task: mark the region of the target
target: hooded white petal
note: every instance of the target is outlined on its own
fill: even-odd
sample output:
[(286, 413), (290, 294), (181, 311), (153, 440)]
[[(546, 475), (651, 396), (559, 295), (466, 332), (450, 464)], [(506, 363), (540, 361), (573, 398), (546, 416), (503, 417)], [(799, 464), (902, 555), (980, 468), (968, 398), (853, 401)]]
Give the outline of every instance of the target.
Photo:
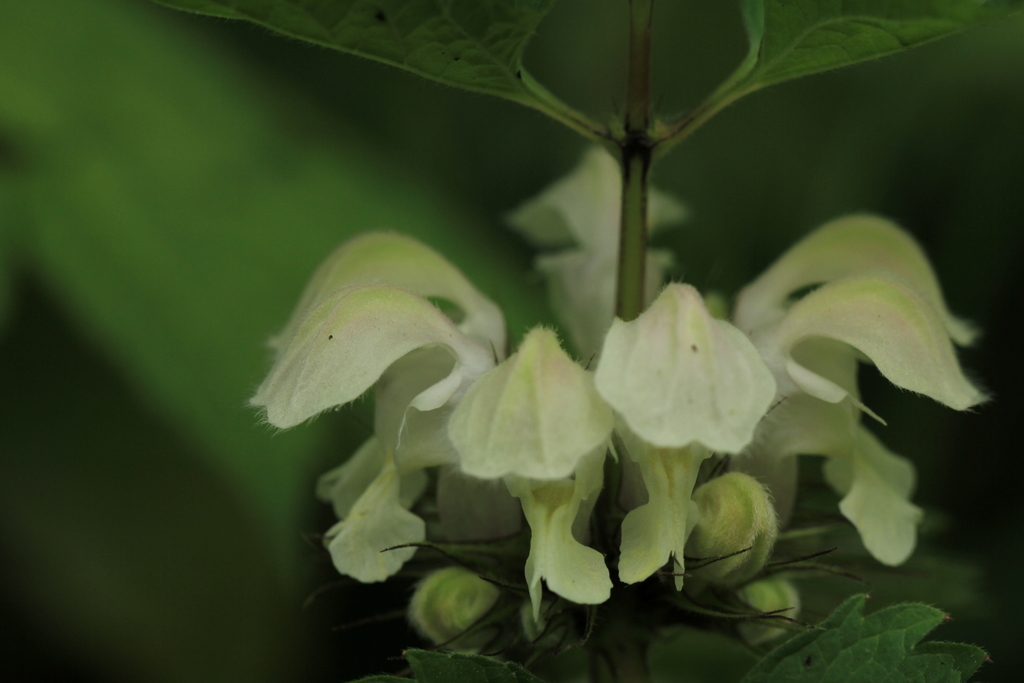
[(414, 555), (416, 548), (405, 548), (381, 552), (388, 547), (421, 542), (425, 539), (425, 525), (422, 519), (407, 510), (402, 504), (400, 478), (390, 459), (386, 459), (384, 467), (353, 505), (345, 518), (330, 529), (325, 536), (325, 542), (337, 570), (364, 583), (383, 581), (397, 572), (405, 562)]
[(478, 291), (453, 265), (432, 249), (412, 238), (395, 233), (366, 233), (342, 244), (318, 267), (304, 291), (289, 323), (275, 341), (274, 345), (287, 344), (310, 310), (341, 288), (361, 284), (382, 284), (404, 289), (421, 296), (446, 300), (460, 308), (464, 316), (458, 326), (465, 334), (494, 347), (499, 357), (504, 355), (506, 336), (503, 316), (497, 306)]
[(612, 413), (594, 389), (592, 376), (564, 353), (552, 331), (537, 327), (528, 333), (517, 352), (473, 384), (453, 412), (449, 425), (449, 435), (459, 454), (461, 469), (467, 474), (482, 478), (498, 478), (509, 474), (538, 479), (559, 479), (572, 474), (581, 458), (608, 439), (613, 425)]
[(977, 334), (969, 323), (958, 319), (950, 313), (944, 301), (938, 281), (923, 251), (913, 238), (891, 221), (872, 215), (853, 215), (829, 222), (793, 246), (759, 277), (745, 288), (737, 298), (735, 319), (738, 326), (747, 331), (775, 322), (783, 316), (790, 296), (802, 288), (854, 276), (874, 275), (897, 281), (912, 290), (937, 311), (950, 337), (960, 345), (969, 344)]
[(280, 349), (275, 365), (249, 403), (266, 408), (267, 421), (276, 427), (287, 428), (298, 424), (322, 411), (354, 400), (376, 382), (390, 365), (410, 352), (428, 345), (440, 345), (449, 349), (456, 361), (450, 375), (443, 381), (441, 394), (432, 397), (432, 402), (440, 406), (466, 382), (493, 365), (493, 351), (461, 333), (447, 317), (426, 300), (405, 290), (383, 286), (352, 286), (334, 292), (312, 307)]
[(696, 506), (691, 499), (701, 464), (711, 453), (697, 444), (687, 448), (663, 448), (649, 447), (634, 439), (629, 442), (629, 456), (639, 464), (648, 497), (648, 502), (630, 511), (622, 522), (619, 567), (619, 577), (622, 582), (630, 584), (645, 580), (673, 559), (673, 572), (680, 574), (675, 581), (677, 589), (683, 586), (684, 552), (686, 542), (696, 522)]
[(507, 479), (508, 490), (519, 499), (531, 530), (531, 544), (525, 570), (535, 621), (539, 618), (542, 595), (541, 579), (556, 594), (577, 604), (597, 604), (605, 602), (609, 598), (612, 584), (603, 556), (599, 552), (580, 543), (573, 533), (573, 528), (583, 502), (599, 492), (602, 487), (604, 452), (603, 448), (596, 450), (579, 465), (575, 479), (543, 482), (513, 476)]
[(831, 458), (825, 465), (825, 475), (830, 484), (844, 497), (840, 503), (840, 510), (856, 527), (866, 548), (880, 562), (892, 566), (901, 564), (912, 554), (916, 541), (916, 530), (923, 516), (922, 510), (908, 501), (914, 487), (915, 476), (912, 464), (907, 460), (890, 452), (867, 430), (862, 429), (858, 433), (856, 447), (849, 458)]
[(885, 377), (898, 386), (928, 396), (954, 409), (963, 410), (982, 402), (985, 397), (962, 373), (944, 324), (936, 310), (907, 287), (894, 281), (876, 278), (856, 278), (829, 283), (809, 294), (794, 305), (777, 325), (755, 332), (755, 342), (777, 377), (788, 377), (792, 385), (779, 387), (783, 395), (802, 391), (825, 401), (838, 402), (848, 395), (848, 390), (804, 366), (791, 353), (804, 340), (820, 337), (845, 342), (867, 356)]
[[(466, 388), (468, 378), (452, 373), (456, 361), (444, 347), (429, 346), (412, 351), (392, 364), (375, 385), (374, 430), (387, 449), (394, 452), (396, 465), (401, 473), (456, 461), (457, 455), (447, 435), (447, 422), (454, 404)], [(453, 393), (451, 387), (456, 383), (459, 388)]]
[(695, 288), (687, 285), (673, 284), (667, 287), (647, 311), (629, 324), (616, 319), (606, 337), (596, 375), (597, 390), (640, 437), (657, 446), (681, 447), (696, 441), (716, 451), (737, 453), (751, 440), (755, 427), (768, 408), (775, 394), (775, 381), (750, 340), (731, 324), (711, 317)]
[(323, 502), (331, 504), (337, 517), (341, 519), (347, 516), (352, 507), (369, 485), (379, 474), (385, 462), (384, 453), (377, 438), (370, 438), (344, 463), (320, 476), (316, 484), (316, 497)]
[[(600, 350), (601, 342), (614, 316), (622, 184), (619, 163), (604, 149), (595, 146), (589, 150), (572, 173), (517, 209), (508, 218), (510, 224), (540, 248), (571, 247), (564, 251), (538, 257), (537, 266), (547, 278), (552, 307), (565, 327), (569, 343), (582, 359), (589, 359)], [(663, 193), (651, 190), (648, 206), (648, 224), (651, 235), (660, 228), (683, 221), (686, 210), (677, 202)], [(665, 271), (673, 263), (672, 254), (663, 250), (648, 250), (646, 271), (647, 301), (651, 300), (663, 284)]]
[[(577, 167), (569, 174), (511, 213), (508, 218), (509, 224), (525, 236), (537, 247), (554, 248), (575, 245), (594, 251), (613, 255), (617, 252), (621, 204), (622, 179), (619, 164), (603, 147), (592, 147), (584, 155)], [(652, 232), (661, 227), (680, 222), (685, 218), (686, 210), (676, 200), (654, 189), (650, 195), (648, 223)]]

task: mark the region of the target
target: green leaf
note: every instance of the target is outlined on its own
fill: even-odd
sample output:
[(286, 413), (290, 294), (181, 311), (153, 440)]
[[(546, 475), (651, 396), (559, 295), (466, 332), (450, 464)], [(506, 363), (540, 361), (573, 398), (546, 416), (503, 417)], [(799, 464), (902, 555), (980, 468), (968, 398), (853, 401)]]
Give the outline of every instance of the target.
[(20, 152), (0, 129), (0, 332), (3, 331), (10, 307), (12, 296), (12, 272), (16, 268), (17, 245), (14, 238), (24, 217), (25, 195), (25, 188), (19, 173), (23, 161)]
[(287, 35), (395, 66), (441, 83), (506, 98), (544, 112), (589, 136), (597, 128), (548, 92), (527, 73), (522, 64), (522, 54), (527, 42), (555, 0), (154, 0), (171, 7), (219, 17), (248, 20)]
[(435, 652), (412, 649), (405, 652), (405, 657), (409, 661), (419, 683), (541, 683), (540, 679), (534, 676), (518, 664), (510, 662), (500, 662), (484, 656)]
[(932, 654), (953, 659), (952, 667), (963, 674), (961, 680), (966, 681), (981, 667), (988, 658), (987, 654), (979, 647), (962, 643), (936, 642), (920, 643), (914, 650), (919, 654)]
[(891, 606), (864, 617), (863, 612), (867, 595), (855, 595), (846, 600), (816, 629), (799, 634), (771, 652), (743, 679), (744, 683), (811, 683), (824, 680), (843, 681), (847, 683), (898, 683), (916, 681), (932, 683), (958, 683), (968, 680), (987, 655), (979, 648), (962, 644), (928, 643), (915, 647), (920, 640), (948, 617), (942, 611), (926, 605), (909, 603)]
[(743, 13), (750, 43), (750, 53), (736, 73), (719, 91), (722, 99), (729, 101), (757, 89), (794, 78), (850, 65), (891, 54), (953, 34), (982, 23), (1006, 16), (1022, 7), (1021, 0), (779, 0), (744, 0)]

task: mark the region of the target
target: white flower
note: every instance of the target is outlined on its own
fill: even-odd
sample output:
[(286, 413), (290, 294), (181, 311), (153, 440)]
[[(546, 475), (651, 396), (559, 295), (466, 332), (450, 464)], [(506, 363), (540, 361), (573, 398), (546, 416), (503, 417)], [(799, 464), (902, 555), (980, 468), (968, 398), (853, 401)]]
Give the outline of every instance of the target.
[(589, 517), (589, 512), (602, 486), (605, 451), (603, 446), (581, 460), (573, 478), (550, 481), (539, 481), (513, 476), (506, 480), (510, 492), (520, 500), (531, 530), (530, 552), (525, 568), (534, 622), (539, 619), (542, 596), (540, 583), (542, 578), (551, 591), (577, 604), (600, 604), (609, 598), (612, 585), (602, 554), (579, 541)]
[[(531, 529), (530, 551), (523, 570), (535, 622), (540, 618), (543, 587), (576, 604), (597, 604), (609, 599), (612, 584), (605, 556), (589, 544), (590, 518), (602, 489), (606, 459), (612, 445), (624, 476), (621, 501), (626, 509), (617, 564), (621, 582), (640, 583), (668, 565), (682, 588), (685, 549), (693, 528), (721, 529), (711, 516), (724, 506), (694, 504), (702, 463), (715, 454), (736, 454), (735, 464), (768, 487), (784, 526), (795, 495), (797, 454), (826, 455), (825, 478), (843, 496), (839, 509), (856, 526), (868, 551), (884, 564), (900, 564), (912, 553), (921, 511), (909, 501), (915, 480), (911, 463), (891, 453), (859, 423), (864, 411), (855, 380), (858, 361), (872, 362), (892, 383), (962, 411), (985, 399), (960, 369), (952, 343), (970, 343), (974, 329), (948, 312), (933, 272), (917, 244), (894, 224), (873, 216), (853, 216), (829, 223), (795, 246), (738, 295), (733, 324), (714, 316), (696, 288), (675, 282), (660, 289), (667, 258), (649, 253), (649, 309), (628, 323), (613, 316), (620, 178), (613, 158), (593, 150), (576, 171), (512, 215), (513, 224), (538, 245), (571, 249), (538, 260), (551, 285), (553, 303), (588, 368), (570, 358), (551, 329), (533, 328), (512, 355), (505, 359), (505, 325), (499, 310), (436, 252), (410, 238), (384, 233), (366, 235), (341, 246), (314, 275), (289, 323), (274, 342), (278, 359), (251, 402), (265, 409), (268, 423), (285, 429), (375, 389), (374, 436), (345, 464), (321, 477), (317, 496), (333, 505), (340, 520), (325, 537), (337, 570), (367, 583), (391, 577), (416, 551), (409, 546), (427, 540), (426, 524), (411, 509), (428, 485), (425, 469), (439, 466), (435, 489), (438, 519), (449, 542), (497, 538), (517, 532), (523, 515)], [(678, 205), (657, 194), (652, 197), (652, 224), (682, 215)], [(743, 575), (757, 573), (771, 545), (767, 540)], [(444, 299), (459, 310), (451, 319), (429, 299)], [(705, 538), (699, 547), (719, 547)]]
[[(639, 465), (649, 502), (629, 512), (623, 522), (619, 577), (625, 584), (646, 579), (672, 558), (678, 575), (683, 572), (683, 551), (694, 522), (691, 499), (701, 463), (714, 452), (738, 453), (751, 441), (756, 426), (775, 395), (775, 381), (750, 340), (729, 323), (711, 317), (695, 288), (674, 284), (668, 286), (646, 312), (628, 324), (616, 318), (606, 336), (596, 377), (598, 390), (630, 428), (623, 429), (629, 457)], [(676, 586), (681, 587), (683, 577), (677, 575)]]
[[(363, 582), (380, 581), (397, 572), (414, 553), (412, 547), (381, 553), (386, 548), (425, 540), (424, 522), (408, 510), (423, 490), (423, 468), (451, 462), (457, 457), (447, 438), (447, 415), (472, 383), (494, 365), (496, 356), (504, 353), (505, 324), (496, 306), (479, 293), (457, 269), (425, 245), (398, 234), (372, 233), (346, 243), (332, 254), (312, 277), (289, 324), (273, 343), (278, 352), (275, 364), (250, 403), (265, 408), (267, 422), (279, 428), (289, 428), (323, 411), (351, 402), (376, 385), (375, 436), (347, 464), (323, 476), (317, 492), (333, 503), (341, 521), (328, 532), (325, 540), (338, 570)], [(459, 307), (464, 316), (458, 325), (427, 300), (427, 296), (445, 299)]]
[[(788, 517), (796, 475), (790, 456), (804, 453), (830, 457), (825, 476), (844, 498), (839, 509), (857, 528), (867, 549), (881, 562), (892, 565), (904, 562), (913, 550), (921, 511), (909, 503), (914, 477), (911, 463), (889, 452), (859, 424), (862, 406), (856, 387), (857, 360), (872, 362), (887, 379), (902, 388), (924, 394), (954, 409), (965, 410), (985, 400), (985, 395), (963, 375), (952, 343), (967, 344), (976, 336), (973, 327), (950, 314), (928, 261), (913, 239), (891, 222), (875, 216), (857, 215), (830, 222), (801, 241), (740, 293), (736, 305), (735, 322), (750, 335), (778, 382), (778, 407), (765, 420), (747, 462), (739, 466), (766, 477), (781, 506), (780, 517)], [(800, 289), (820, 285), (797, 301), (790, 300)]]

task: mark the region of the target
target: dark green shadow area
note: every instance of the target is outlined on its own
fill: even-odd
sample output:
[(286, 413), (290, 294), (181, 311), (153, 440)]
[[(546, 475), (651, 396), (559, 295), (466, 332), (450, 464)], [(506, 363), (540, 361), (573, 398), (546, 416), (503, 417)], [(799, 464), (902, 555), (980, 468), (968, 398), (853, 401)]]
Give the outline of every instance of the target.
[(5, 561), (1, 617), (16, 639), (6, 643), (12, 668), (27, 680), (88, 680), (86, 672), (108, 681), (289, 681), (302, 667), (297, 655), (301, 629), (294, 597), (284, 586), (270, 546), (238, 501), (237, 493), (139, 399), (105, 358), (82, 341), (48, 296), (30, 282), (16, 299), (8, 337), (0, 345), (0, 375), (5, 379), (0, 404), (5, 426), (0, 432), (0, 555)]

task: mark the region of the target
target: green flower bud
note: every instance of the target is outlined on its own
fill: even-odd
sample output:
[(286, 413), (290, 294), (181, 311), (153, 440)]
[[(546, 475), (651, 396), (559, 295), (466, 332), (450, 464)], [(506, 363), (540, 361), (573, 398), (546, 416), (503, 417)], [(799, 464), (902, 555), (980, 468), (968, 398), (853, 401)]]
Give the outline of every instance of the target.
[[(759, 612), (774, 612), (780, 610), (787, 610), (781, 615), (796, 619), (800, 610), (800, 600), (798, 592), (791, 582), (782, 579), (770, 578), (751, 583), (738, 591), (738, 597), (753, 609)], [(739, 625), (740, 634), (751, 644), (760, 644), (784, 634), (786, 629), (769, 625), (764, 621), (747, 621)]]
[(449, 643), (458, 637), (453, 646), (463, 650), (472, 650), (481, 645), (472, 635), (462, 638), (458, 638), (491, 609), (499, 598), (500, 590), (492, 584), (480, 578), (474, 573), (462, 567), (452, 566), (433, 572), (419, 583), (410, 602), (409, 613), (410, 622), (419, 633), (436, 644)]
[(778, 521), (774, 506), (766, 489), (754, 477), (738, 472), (730, 472), (703, 485), (694, 492), (693, 499), (699, 510), (698, 520), (687, 542), (686, 551), (688, 557), (697, 558), (688, 569), (692, 575), (716, 584), (735, 585), (750, 579), (763, 567), (772, 550), (778, 530)]

